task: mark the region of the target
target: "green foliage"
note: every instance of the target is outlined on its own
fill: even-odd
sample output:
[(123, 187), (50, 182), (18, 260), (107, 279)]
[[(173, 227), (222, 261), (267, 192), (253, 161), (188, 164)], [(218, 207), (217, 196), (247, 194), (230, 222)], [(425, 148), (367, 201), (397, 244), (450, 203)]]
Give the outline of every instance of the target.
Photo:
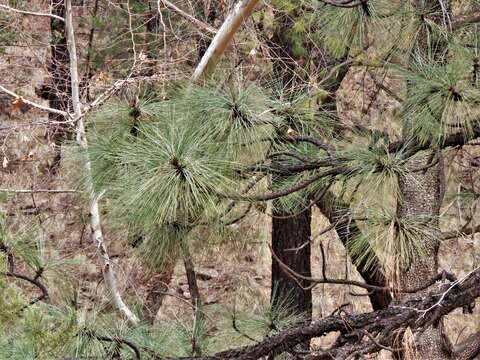
[(348, 54), (352, 50), (357, 51), (368, 46), (374, 39), (383, 23), (382, 20), (389, 21), (391, 27), (393, 18), (393, 23), (397, 22), (393, 16), (402, 11), (403, 7), (391, 1), (376, 0), (351, 8), (342, 8), (323, 4), (316, 10), (319, 14), (318, 25), (318, 29), (319, 36), (322, 42), (335, 57), (342, 57)]
[(380, 261), (383, 266), (385, 274), (389, 280), (394, 282), (398, 278), (399, 274), (409, 268), (414, 260), (425, 256), (426, 252), (425, 245), (427, 238), (435, 241), (434, 234), (429, 224), (432, 219), (425, 218), (397, 217), (395, 213), (390, 213), (387, 211), (369, 211), (364, 221), (361, 235), (355, 238), (350, 239), (347, 245), (348, 250), (352, 258), (357, 259), (357, 264), (364, 263), (364, 270), (371, 271), (377, 270), (374, 266), (374, 260), (369, 255), (373, 252)]
[[(392, 194), (395, 200), (401, 198), (401, 194), (398, 185), (398, 176), (409, 177), (408, 171), (405, 166), (406, 159), (402, 151), (394, 153), (389, 153), (386, 145), (382, 143), (375, 143), (365, 148), (360, 149), (355, 148), (342, 152), (340, 156), (346, 167), (350, 168), (350, 172), (344, 179), (356, 184), (354, 189), (351, 193), (351, 200), (355, 200), (360, 202), (369, 200), (381, 194)], [(380, 203), (385, 203), (386, 198), (381, 198)]]
[(398, 70), (409, 85), (409, 94), (404, 106), (404, 116), (409, 133), (421, 143), (441, 143), (446, 136), (454, 132), (463, 131), (469, 136), (472, 131), (473, 124), (479, 117), (478, 103), (480, 99), (480, 89), (469, 81), (469, 77), (473, 64), (471, 60), (465, 59), (443, 65), (418, 57), (412, 63), (409, 70), (398, 68)]
[(274, 102), (259, 89), (253, 86), (244, 87), (232, 85), (226, 88), (209, 86), (189, 90), (181, 86), (172, 89), (167, 100), (152, 98), (138, 98), (134, 101), (115, 101), (92, 119), (89, 154), (92, 164), (94, 185), (97, 192), (105, 191), (110, 219), (128, 226), (132, 234), (146, 234), (140, 250), (150, 264), (161, 267), (166, 256), (173, 257), (182, 239), (186, 238), (192, 226), (206, 219), (218, 219), (222, 213), (221, 201), (225, 194), (235, 194), (238, 190), (239, 174), (244, 166), (262, 158), (279, 126), (279, 118), (274, 115)]

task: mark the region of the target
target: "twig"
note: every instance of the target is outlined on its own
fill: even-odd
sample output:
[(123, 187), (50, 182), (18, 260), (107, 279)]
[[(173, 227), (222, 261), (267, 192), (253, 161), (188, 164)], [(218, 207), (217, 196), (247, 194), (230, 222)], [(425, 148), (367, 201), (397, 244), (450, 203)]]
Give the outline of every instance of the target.
[(158, 0), (158, 2), (162, 2), (165, 6), (181, 16), (195, 25), (204, 30), (213, 34), (217, 34), (217, 30), (209, 25), (197, 19), (176, 6), (176, 5), (167, 0)]
[(141, 354), (139, 349), (135, 344), (130, 341), (123, 338), (117, 337), (112, 337), (102, 336), (92, 332), (87, 332), (86, 336), (92, 337), (100, 341), (109, 342), (113, 342), (119, 345), (125, 345), (129, 347), (134, 353), (135, 357), (136, 360), (141, 360)]
[(379, 286), (371, 285), (356, 281), (352, 280), (338, 279), (330, 279), (326, 278), (322, 279), (304, 276), (305, 275), (300, 274), (289, 267), (284, 263), (280, 259), (274, 252), (270, 245), (269, 246), (270, 250), (274, 259), (278, 262), (283, 271), (293, 279), (295, 278), (308, 281), (314, 284), (313, 286), (310, 286), (310, 288), (318, 284), (329, 284), (350, 285), (360, 287), (369, 290), (389, 291), (389, 288)]
[(64, 111), (56, 109), (41, 105), (29, 100), (25, 99), (19, 95), (14, 92), (9, 90), (1, 85), (0, 86), (0, 91), (5, 93), (17, 99), (20, 98), (24, 104), (37, 108), (41, 110), (49, 112), (58, 114), (64, 116), (68, 118), (72, 118), (72, 115)]
[(233, 306), (232, 321), (232, 325), (233, 329), (237, 332), (242, 336), (251, 341), (255, 343), (258, 343), (258, 341), (249, 335), (245, 333), (239, 329), (236, 320), (236, 297), (234, 300)]
[(59, 16), (49, 13), (44, 13), (29, 11), (22, 10), (18, 9), (5, 5), (0, 4), (0, 9), (2, 9), (9, 12), (17, 13), (25, 15), (35, 16), (44, 17), (49, 17), (54, 18), (63, 22), (65, 19)]
[(27, 194), (36, 193), (77, 193), (78, 191), (79, 190), (71, 189), (18, 189), (0, 188), (0, 192), (13, 193), (29, 193)]
[(449, 292), (455, 287), (459, 285), (465, 281), (470, 276), (476, 272), (480, 269), (480, 266), (467, 273), (463, 278), (462, 278), (455, 281), (451, 283), (451, 284), (441, 295), (439, 300), (434, 304), (428, 308), (424, 310), (421, 311), (422, 315), (422, 318), (430, 311), (435, 308), (441, 305), (441, 304)]
[(16, 273), (14, 272), (9, 271), (3, 274), (3, 275), (8, 277), (17, 278), (28, 282), (36, 286), (40, 290), (42, 294), (36, 298), (30, 301), (29, 305), (33, 305), (39, 301), (46, 299), (48, 299), (49, 296), (47, 288), (39, 281), (39, 276), (37, 276), (33, 279), (25, 275)]

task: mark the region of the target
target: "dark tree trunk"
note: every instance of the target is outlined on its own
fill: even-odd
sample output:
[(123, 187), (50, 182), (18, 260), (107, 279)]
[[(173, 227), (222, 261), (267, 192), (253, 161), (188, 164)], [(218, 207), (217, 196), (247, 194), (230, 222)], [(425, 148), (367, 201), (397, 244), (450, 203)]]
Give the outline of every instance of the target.
[[(311, 276), (311, 265), (310, 260), (311, 248), (310, 244), (311, 228), (311, 212), (310, 208), (294, 216), (290, 213), (279, 208), (275, 200), (273, 204), (272, 233), (272, 248), (275, 254), (289, 267), (299, 273), (307, 276)], [(286, 31), (291, 25), (291, 17), (281, 16), (276, 19), (279, 24), (278, 29), (269, 43), (273, 54), (275, 75), (282, 79), (283, 87), (286, 97), (290, 97), (295, 90), (296, 77), (295, 72), (296, 61), (291, 61), (295, 58), (290, 40), (286, 36)], [(272, 305), (275, 306), (278, 302), (289, 298), (293, 301), (290, 305), (293, 313), (302, 314), (307, 320), (312, 318), (312, 294), (311, 289), (303, 289), (281, 269), (278, 262), (272, 257), (272, 272), (271, 279)], [(304, 246), (298, 252), (290, 249)], [(310, 284), (304, 282), (303, 287), (308, 287)], [(273, 182), (278, 181), (278, 178), (272, 178)], [(295, 123), (290, 126), (295, 128)]]
[[(49, 78), (44, 82), (39, 90), (39, 95), (43, 98), (49, 100), (49, 106), (52, 108), (67, 111), (69, 107), (69, 100), (71, 97), (71, 84), (69, 65), (69, 54), (67, 44), (65, 29), (65, 22), (52, 18), (50, 22), (50, 49), (51, 53), (48, 65)], [(61, 160), (61, 145), (64, 140), (72, 130), (71, 126), (64, 124), (57, 124), (66, 120), (62, 115), (51, 113), (48, 114), (49, 121), (53, 123), (49, 126), (46, 137), (55, 144), (55, 156), (51, 168), (52, 172), (57, 170)], [(51, 13), (63, 18), (65, 14), (65, 6), (63, 0), (51, 0)]]
[[(283, 263), (295, 271), (306, 276), (311, 276), (310, 255), (310, 245), (305, 246), (305, 242), (309, 242), (311, 234), (311, 210), (309, 209), (301, 214), (289, 217), (288, 213), (277, 211), (273, 211), (272, 228), (272, 247), (273, 251)], [(298, 284), (281, 269), (278, 262), (272, 258), (272, 297), (274, 304), (286, 297), (290, 297), (293, 301), (291, 305), (293, 311), (303, 315), (307, 319), (311, 319), (312, 313), (312, 294), (310, 289), (306, 290), (302, 289)], [(303, 287), (308, 287), (311, 283), (299, 281)], [(291, 250), (303, 246), (299, 251)]]

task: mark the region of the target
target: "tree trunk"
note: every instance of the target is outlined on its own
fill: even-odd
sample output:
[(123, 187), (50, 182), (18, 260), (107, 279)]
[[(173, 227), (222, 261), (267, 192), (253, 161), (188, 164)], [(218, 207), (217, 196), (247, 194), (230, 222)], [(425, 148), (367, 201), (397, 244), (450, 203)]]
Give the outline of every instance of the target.
[[(49, 77), (43, 84), (39, 95), (43, 98), (49, 100), (49, 106), (52, 108), (67, 111), (69, 106), (69, 100), (71, 97), (71, 80), (69, 68), (69, 56), (65, 28), (65, 22), (52, 18), (50, 22), (50, 43), (51, 57), (48, 66)], [(73, 130), (68, 128), (66, 124), (58, 124), (66, 119), (61, 115), (49, 112), (49, 121), (53, 123), (47, 131), (47, 138), (55, 144), (55, 154), (53, 162), (51, 166), (51, 171), (56, 171), (60, 165), (61, 157), (61, 145), (67, 134)], [(52, 14), (65, 18), (65, 7), (64, 0), (51, 0), (51, 10)]]
[[(310, 240), (311, 232), (311, 208), (293, 216), (290, 212), (280, 210), (278, 202), (274, 200), (273, 205), (272, 232), (271, 239), (273, 251), (283, 263), (295, 271), (306, 276), (311, 276), (311, 262), (310, 258), (311, 252)], [(301, 281), (301, 287), (281, 269), (276, 259), (272, 256), (271, 291), (271, 299), (273, 307), (284, 299), (291, 299), (292, 303), (290, 305), (293, 313), (301, 314), (309, 321), (312, 317), (312, 294), (311, 289), (306, 290), (302, 288), (311, 285), (307, 282)], [(293, 24), (290, 17), (280, 15), (276, 20), (279, 24), (278, 28), (269, 44), (273, 55), (274, 74), (282, 79), (284, 93), (287, 98), (295, 92), (297, 75), (295, 73), (296, 62), (289, 59), (295, 59), (291, 42), (286, 35), (286, 30)], [(278, 181), (279, 177), (273, 177), (272, 182)], [(290, 250), (303, 246), (299, 251)], [(295, 128), (296, 124), (291, 123), (290, 127)], [(308, 342), (305, 347), (309, 346)]]
[[(273, 251), (288, 267), (301, 274), (307, 276), (311, 276), (310, 263), (310, 245), (304, 246), (305, 242), (309, 242), (311, 234), (311, 210), (309, 209), (298, 215), (293, 216), (281, 211), (273, 211), (272, 228), (272, 247)], [(281, 269), (278, 262), (272, 258), (272, 299), (275, 305), (284, 298), (292, 297), (291, 309), (295, 312), (301, 314), (310, 321), (312, 314), (312, 295), (311, 290), (304, 290), (290, 277)], [(308, 287), (311, 283), (299, 281), (303, 287)], [(291, 250), (303, 246), (300, 251)]]
[[(421, 244), (423, 249), (422, 253), (417, 252), (408, 268), (402, 269), (399, 278), (400, 289), (413, 289), (427, 286), (438, 273), (438, 254), (440, 233), (439, 222), (439, 212), (442, 201), (441, 194), (441, 178), (443, 169), (442, 165), (436, 165), (424, 170), (411, 172), (406, 176), (399, 178), (399, 184), (403, 197), (399, 202), (397, 211), (398, 217), (402, 223), (414, 222), (417, 227), (420, 220), (423, 226), (427, 227), (428, 231), (418, 233), (418, 240)], [(452, 359), (452, 347), (444, 331), (443, 320), (433, 324), (425, 332), (415, 334), (415, 351), (417, 358), (425, 360)], [(409, 161), (407, 166), (411, 169), (425, 168), (432, 160), (431, 153), (427, 152)], [(412, 298), (420, 298), (432, 289), (428, 288), (413, 294), (400, 294), (396, 298), (403, 302)]]
[(147, 322), (152, 324), (154, 323), (159, 310), (162, 306), (165, 294), (169, 289), (169, 285), (173, 276), (175, 261), (166, 263), (162, 271), (153, 274), (148, 271), (142, 274), (142, 282), (146, 283), (147, 290), (145, 298), (142, 306), (142, 310), (144, 317)]
[[(402, 198), (398, 200), (397, 215), (400, 222), (404, 224), (415, 223), (415, 226), (425, 227), (429, 230), (417, 232), (418, 240), (422, 249), (422, 253), (416, 252), (411, 262), (406, 269), (400, 269), (399, 280), (399, 287), (406, 290), (427, 286), (438, 273), (438, 256), (440, 233), (439, 221), (440, 209), (443, 199), (442, 179), (445, 175), (441, 153), (436, 154), (440, 160), (437, 164), (432, 166), (435, 156), (434, 149), (417, 155), (407, 162), (406, 167), (410, 170), (407, 176), (399, 176), (398, 180)], [(417, 358), (425, 360), (454, 359), (452, 346), (445, 332), (442, 319), (438, 322), (430, 325), (425, 331), (414, 334), (414, 351)], [(443, 55), (447, 48), (447, 44), (442, 37), (432, 42), (431, 30), (427, 26), (418, 36), (416, 47), (427, 59), (433, 55), (435, 60), (443, 61)], [(444, 11), (450, 12), (450, 1), (425, 0), (427, 1), (414, 1), (413, 4), (417, 11), (427, 14), (440, 26), (449, 27), (445, 19), (450, 19), (450, 16), (445, 16)], [(396, 297), (401, 301), (421, 297), (432, 290), (432, 286), (413, 294), (400, 294)], [(404, 136), (411, 135), (408, 123), (408, 119), (404, 119)], [(429, 49), (434, 49), (434, 54), (429, 53)]]

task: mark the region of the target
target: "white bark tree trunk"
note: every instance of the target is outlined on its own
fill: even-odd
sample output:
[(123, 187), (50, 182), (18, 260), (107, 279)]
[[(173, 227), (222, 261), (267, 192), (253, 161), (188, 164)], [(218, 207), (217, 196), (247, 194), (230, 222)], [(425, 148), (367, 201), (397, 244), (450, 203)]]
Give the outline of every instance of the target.
[(191, 85), (201, 79), (202, 76), (208, 76), (213, 70), (217, 62), (224, 52), (242, 23), (245, 19), (249, 17), (259, 0), (240, 0), (235, 6), (226, 19), (216, 34), (211, 43), (194, 72), (191, 79)]
[(103, 267), (102, 271), (105, 281), (110, 292), (114, 303), (118, 309), (133, 325), (137, 325), (139, 321), (135, 315), (124, 302), (117, 287), (117, 283), (113, 269), (107, 252), (101, 227), (101, 220), (98, 203), (98, 196), (94, 195), (93, 185), (91, 179), (91, 165), (88, 154), (88, 144), (85, 132), (85, 125), (81, 110), (79, 94), (79, 80), (73, 21), (71, 0), (65, 0), (67, 41), (70, 57), (70, 64), (72, 95), (72, 104), (74, 112), (74, 117), (76, 121), (76, 140), (79, 146), (85, 151), (84, 168), (87, 180), (87, 190), (90, 197), (90, 222), (93, 241), (97, 248), (98, 253), (98, 257)]

